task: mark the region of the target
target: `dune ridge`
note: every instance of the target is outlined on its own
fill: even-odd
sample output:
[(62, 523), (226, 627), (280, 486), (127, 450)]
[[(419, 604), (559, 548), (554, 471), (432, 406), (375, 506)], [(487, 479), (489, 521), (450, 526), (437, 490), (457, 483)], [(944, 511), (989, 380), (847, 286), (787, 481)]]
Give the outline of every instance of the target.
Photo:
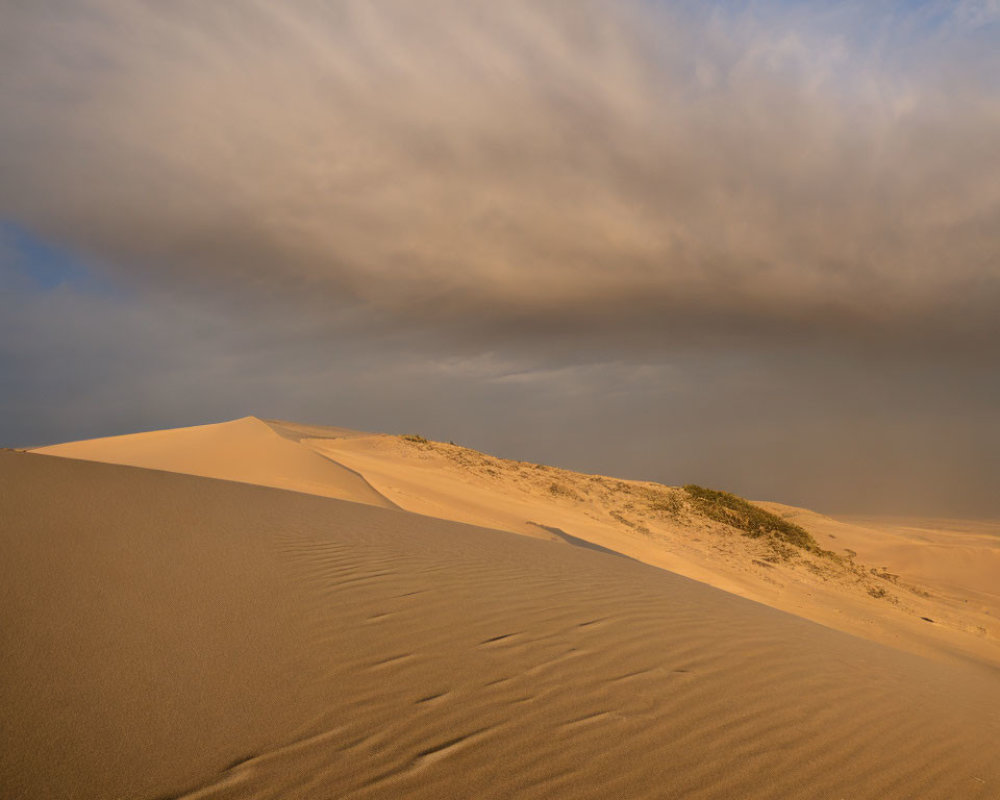
[(1000, 779), (994, 744), (1000, 737), (1000, 684), (995, 673), (923, 659), (850, 636), (631, 559), (391, 509), (200, 477), (30, 454), (0, 453), (2, 647), (0, 787), (10, 797), (359, 798), (405, 797), (984, 798), (996, 796)]
[(331, 459), (299, 446), (256, 417), (249, 416), (232, 421), (192, 427), (139, 433), (66, 443), (37, 448), (31, 451), (41, 454), (141, 467), (269, 486), (386, 507), (393, 505), (369, 485), (362, 476)]

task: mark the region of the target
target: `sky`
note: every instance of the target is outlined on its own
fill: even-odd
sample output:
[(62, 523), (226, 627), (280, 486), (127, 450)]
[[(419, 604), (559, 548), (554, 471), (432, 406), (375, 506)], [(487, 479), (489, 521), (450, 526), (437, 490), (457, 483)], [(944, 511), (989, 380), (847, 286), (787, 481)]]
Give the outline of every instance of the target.
[(645, 0), (491, 3), (483, 0), (224, 2), (129, 0), (0, 0), (0, 444), (17, 447), (229, 419), (249, 414), (386, 432), (413, 432), (518, 459), (670, 484), (697, 483), (828, 512), (981, 517), (1000, 512), (1000, 2), (672, 2)]

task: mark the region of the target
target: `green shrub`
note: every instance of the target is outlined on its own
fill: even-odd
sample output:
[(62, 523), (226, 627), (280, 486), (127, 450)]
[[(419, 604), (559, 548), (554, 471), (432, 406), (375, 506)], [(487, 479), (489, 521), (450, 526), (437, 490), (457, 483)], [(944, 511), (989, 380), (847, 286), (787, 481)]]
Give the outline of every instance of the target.
[(737, 529), (750, 538), (766, 537), (773, 542), (781, 542), (822, 555), (827, 554), (818, 545), (814, 538), (802, 527), (765, 510), (740, 497), (724, 491), (709, 489), (693, 484), (683, 486), (696, 510), (704, 516)]

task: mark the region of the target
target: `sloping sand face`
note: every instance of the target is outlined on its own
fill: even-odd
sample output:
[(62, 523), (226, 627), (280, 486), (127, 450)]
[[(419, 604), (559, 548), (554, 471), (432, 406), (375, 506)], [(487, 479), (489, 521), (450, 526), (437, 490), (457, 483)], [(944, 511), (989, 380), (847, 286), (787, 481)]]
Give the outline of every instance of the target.
[(0, 659), (0, 796), (33, 798), (182, 797), (242, 798), (397, 797), (991, 798), (1000, 791), (1000, 683), (995, 673), (928, 661), (857, 639), (616, 555), (354, 503), (181, 475), (27, 454), (1, 453), (0, 458)]
[(1000, 617), (1000, 520), (990, 520), (844, 516), (833, 518), (804, 509), (773, 503), (762, 503), (766, 508), (810, 528), (825, 546), (847, 548), (856, 552), (859, 559), (909, 576), (946, 594), (958, 594), (984, 601)]
[(1000, 520), (899, 519), (880, 517), (844, 517), (836, 519), (804, 509), (773, 503), (760, 503), (775, 513), (807, 527), (824, 547), (836, 548), (840, 552), (855, 553), (858, 559), (900, 584), (911, 583), (928, 598), (919, 612), (921, 620), (933, 619), (936, 627), (947, 626), (979, 644), (961, 648), (967, 655), (1000, 666)]
[(409, 438), (301, 426), (300, 443), (364, 475), (379, 492), (404, 509), (436, 517), (507, 530), (540, 538), (577, 538), (835, 628), (922, 655), (980, 661), (1000, 668), (1000, 536), (987, 536), (981, 529), (986, 523), (961, 536), (922, 526), (915, 536), (903, 530), (844, 524), (807, 510), (773, 503), (759, 503), (779, 516), (800, 523), (826, 548), (845, 558), (840, 562), (804, 556), (778, 559), (732, 529), (725, 530), (706, 519), (680, 513), (658, 513), (642, 502), (643, 492), (653, 492), (661, 505), (671, 499), (669, 487), (576, 473), (547, 466), (500, 459), (459, 447)]
[[(918, 519), (874, 517), (845, 517), (842, 521), (846, 526), (841, 529), (842, 537), (863, 556), (873, 564), (889, 564), (946, 593), (963, 594), (989, 604), (996, 612), (1000, 612), (1000, 522), (993, 520)], [(846, 530), (858, 531), (852, 540)]]
[(70, 458), (113, 463), (263, 485), (386, 507), (393, 505), (355, 472), (296, 443), (255, 417), (245, 417), (231, 422), (134, 434), (67, 443), (39, 448), (32, 452)]

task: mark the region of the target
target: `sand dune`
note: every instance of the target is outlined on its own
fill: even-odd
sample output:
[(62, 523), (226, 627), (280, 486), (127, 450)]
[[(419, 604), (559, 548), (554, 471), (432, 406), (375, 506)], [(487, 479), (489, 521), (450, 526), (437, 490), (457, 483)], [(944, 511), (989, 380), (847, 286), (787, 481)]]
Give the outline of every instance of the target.
[(820, 545), (839, 555), (839, 561), (804, 552), (776, 551), (765, 542), (749, 540), (725, 525), (691, 512), (683, 491), (648, 483), (575, 473), (547, 466), (500, 459), (450, 444), (329, 427), (249, 417), (228, 423), (55, 445), (35, 452), (204, 475), (399, 508), (439, 518), (510, 531), (534, 538), (589, 543), (846, 632), (926, 656), (976, 661), (1000, 667), (1000, 538), (980, 528), (957, 537), (925, 525), (917, 532), (838, 521), (809, 511), (773, 503), (760, 505), (811, 530)]
[(983, 532), (984, 523), (961, 539), (924, 525), (920, 538), (860, 524), (840, 523), (813, 512), (773, 503), (760, 504), (812, 531), (822, 547), (832, 550), (844, 560), (840, 563), (803, 553), (778, 558), (766, 545), (743, 538), (729, 528), (681, 510), (662, 510), (684, 493), (650, 483), (575, 473), (546, 466), (501, 459), (456, 446), (404, 437), (351, 433), (311, 426), (299, 442), (361, 473), (378, 491), (402, 508), (423, 514), (552, 539), (568, 535), (844, 631), (928, 656), (979, 660), (1000, 667), (1000, 538)]
[(383, 797), (988, 798), (1000, 794), (1000, 681), (995, 670), (930, 661), (834, 631), (645, 564), (606, 553), (361, 504), (191, 476), (27, 454), (0, 453), (0, 614), (1, 795), (13, 798), (379, 798)]
[(224, 423), (141, 433), (59, 444), (33, 450), (41, 454), (149, 468), (275, 487), (380, 506), (392, 505), (360, 476), (341, 465), (293, 443), (257, 418), (251, 416)]
[(895, 570), (905, 572), (921, 582), (957, 596), (977, 596), (994, 608), (1000, 605), (1000, 522), (988, 520), (916, 519), (899, 519), (880, 517), (845, 517), (838, 520), (845, 525), (841, 532), (847, 546), (856, 549), (860, 556), (870, 563), (892, 565)]
[(908, 585), (918, 593), (910, 616), (931, 617), (938, 623), (935, 633), (965, 632), (964, 643), (975, 642), (981, 646), (959, 647), (969, 654), (1000, 665), (997, 654), (1000, 628), (1000, 522), (987, 520), (909, 519), (850, 517), (832, 518), (806, 510), (773, 503), (761, 503), (766, 507), (809, 528), (825, 546), (835, 547), (842, 552), (855, 553), (858, 561), (892, 577), (895, 585)]
[(828, 544), (854, 551), (860, 560), (910, 575), (915, 579), (943, 590), (1000, 598), (1000, 520), (974, 520), (841, 516), (833, 518), (803, 509), (774, 503), (761, 503), (776, 512), (807, 526)]

